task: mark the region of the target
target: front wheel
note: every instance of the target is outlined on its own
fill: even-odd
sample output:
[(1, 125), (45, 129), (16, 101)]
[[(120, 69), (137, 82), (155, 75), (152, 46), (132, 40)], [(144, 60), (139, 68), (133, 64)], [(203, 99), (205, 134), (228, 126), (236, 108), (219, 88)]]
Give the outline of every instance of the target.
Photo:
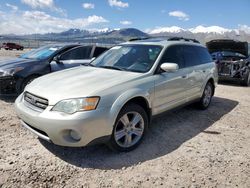
[(21, 81), (21, 80), (18, 82), (17, 87), (17, 93), (20, 94), (24, 91), (25, 87), (29, 84), (35, 79), (39, 76), (31, 76), (27, 78)]
[(208, 108), (211, 102), (211, 101), (213, 94), (213, 89), (214, 89), (212, 84), (210, 83), (212, 82), (208, 82), (205, 87), (203, 94), (198, 104), (200, 109), (204, 110)]
[(248, 71), (245, 78), (242, 82), (241, 84), (244, 86), (250, 86), (250, 71)]
[(129, 104), (124, 107), (120, 112), (118, 116), (115, 124), (113, 130), (111, 138), (109, 145), (113, 150), (118, 151), (124, 152), (125, 151), (130, 151), (136, 148), (141, 142), (148, 127), (148, 117), (144, 109), (140, 106), (136, 104)]

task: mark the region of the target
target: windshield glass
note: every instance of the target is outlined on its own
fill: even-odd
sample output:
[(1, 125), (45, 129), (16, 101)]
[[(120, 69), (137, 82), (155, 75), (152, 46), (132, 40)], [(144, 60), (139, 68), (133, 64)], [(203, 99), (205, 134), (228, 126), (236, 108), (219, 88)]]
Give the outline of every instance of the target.
[(31, 50), (31, 51), (20, 56), (20, 58), (29, 59), (36, 59), (40, 60), (45, 59), (49, 57), (61, 48), (63, 47), (61, 46), (53, 46), (49, 45), (51, 46), (45, 46), (37, 49)]
[(156, 60), (162, 49), (162, 47), (161, 46), (151, 45), (123, 45), (119, 46), (116, 46), (112, 48), (99, 57), (90, 64), (97, 67), (109, 68), (119, 70), (123, 70), (136, 72), (140, 72), (144, 73), (150, 70)]

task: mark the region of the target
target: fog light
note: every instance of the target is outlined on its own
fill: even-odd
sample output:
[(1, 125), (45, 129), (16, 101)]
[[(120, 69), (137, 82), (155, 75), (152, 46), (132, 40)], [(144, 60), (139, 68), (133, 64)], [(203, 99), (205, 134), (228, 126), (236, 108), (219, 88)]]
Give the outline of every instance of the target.
[(81, 135), (77, 132), (74, 130), (70, 130), (70, 133), (69, 133), (72, 139), (76, 141), (79, 141), (81, 139)]

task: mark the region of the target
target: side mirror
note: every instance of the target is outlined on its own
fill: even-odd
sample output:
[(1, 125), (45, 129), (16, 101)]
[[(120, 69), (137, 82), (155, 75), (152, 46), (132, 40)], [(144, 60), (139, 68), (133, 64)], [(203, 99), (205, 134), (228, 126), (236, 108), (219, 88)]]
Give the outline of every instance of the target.
[(174, 63), (163, 63), (160, 67), (163, 71), (168, 72), (174, 72), (178, 70), (179, 68), (178, 64)]
[(53, 59), (53, 61), (54, 61), (59, 64), (62, 64), (61, 59), (60, 61), (61, 56), (59, 54), (57, 57), (56, 55)]

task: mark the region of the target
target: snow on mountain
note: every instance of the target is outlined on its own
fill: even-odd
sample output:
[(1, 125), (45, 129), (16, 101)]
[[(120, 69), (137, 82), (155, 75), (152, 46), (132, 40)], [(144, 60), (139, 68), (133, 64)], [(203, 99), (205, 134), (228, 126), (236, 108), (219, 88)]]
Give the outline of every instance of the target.
[(158, 27), (154, 29), (150, 30), (146, 30), (147, 33), (152, 34), (169, 33), (177, 33), (186, 32), (190, 32), (194, 34), (201, 33), (206, 33), (206, 34), (210, 33), (219, 34), (223, 34), (234, 31), (236, 32), (239, 30), (237, 29), (233, 29), (235, 30), (225, 28), (218, 26), (210, 26), (206, 27), (201, 25), (198, 26), (193, 28), (185, 29), (177, 26), (165, 27)]
[(219, 26), (211, 26), (207, 27), (201, 26), (197, 26), (197, 27), (189, 29), (188, 30), (193, 33), (212, 33), (223, 34), (227, 32), (231, 32), (232, 31), (231, 29), (227, 29)]
[(159, 27), (150, 31), (149, 29), (148, 33), (150, 34), (154, 34), (165, 33), (179, 33), (185, 31), (183, 28), (175, 26), (171, 26), (173, 27)]

